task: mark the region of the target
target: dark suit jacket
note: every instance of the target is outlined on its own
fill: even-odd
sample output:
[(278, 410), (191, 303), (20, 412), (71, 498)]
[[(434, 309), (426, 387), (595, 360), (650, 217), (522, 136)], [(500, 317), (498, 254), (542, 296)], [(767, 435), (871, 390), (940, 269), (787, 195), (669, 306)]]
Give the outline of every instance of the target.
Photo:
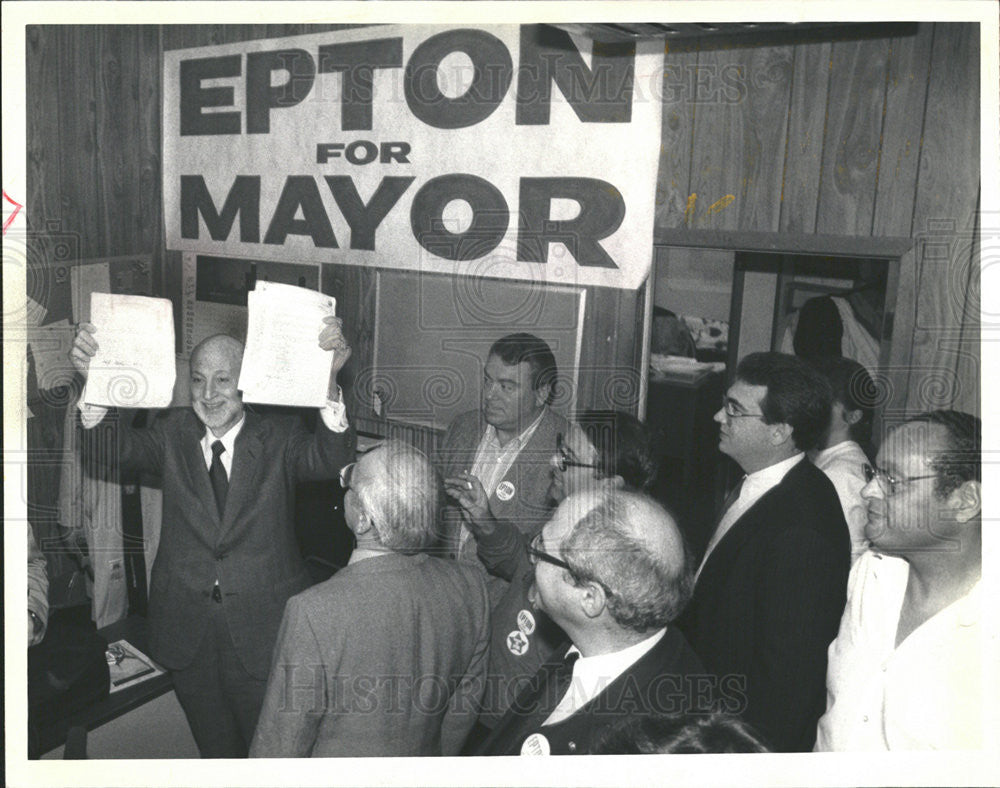
[(561, 722), (547, 726), (541, 725), (562, 698), (554, 696), (549, 683), (565, 652), (561, 650), (539, 670), (531, 684), (520, 694), (490, 735), (473, 754), (480, 755), (518, 755), (525, 740), (534, 733), (541, 733), (548, 740), (551, 754), (589, 754), (601, 729), (636, 714), (651, 713), (703, 713), (711, 710), (714, 694), (704, 686), (707, 678), (701, 663), (681, 633), (670, 625), (659, 642), (580, 710)]
[(119, 456), (122, 467), (159, 474), (163, 481), (162, 533), (152, 571), (148, 613), (150, 655), (170, 669), (184, 669), (194, 657), (205, 630), (213, 585), (218, 578), (229, 630), (246, 671), (258, 678), (267, 679), (274, 644), (286, 600), (310, 584), (293, 528), (294, 489), (297, 482), (335, 478), (340, 468), (353, 459), (354, 434), (330, 432), (318, 416), (314, 435), (307, 432), (296, 416), (261, 416), (249, 411), (235, 442), (228, 494), (223, 517), (219, 516), (200, 443), (205, 428), (190, 408), (166, 410), (145, 430), (119, 425)]
[[(494, 517), (511, 522), (530, 539), (539, 531), (551, 514), (553, 506), (547, 495), (551, 480), (550, 461), (556, 450), (557, 434), (569, 432), (569, 424), (565, 418), (547, 407), (546, 411), (531, 438), (522, 449), (501, 482), (508, 482), (514, 486), (514, 495), (509, 500), (503, 501), (495, 491), (489, 498), (489, 508)], [(461, 470), (472, 470), (479, 444), (486, 428), (481, 412), (477, 410), (460, 414), (450, 425), (437, 454), (437, 464), (444, 478), (457, 475)], [(453, 517), (449, 520), (451, 530), (446, 536), (453, 550), (457, 548), (460, 520)], [(474, 559), (476, 549), (474, 540), (470, 540), (462, 556)]]
[(327, 581), (294, 597), (288, 603), (275, 652), (274, 665), (250, 754), (255, 757), (456, 755), (475, 720), (486, 677), (489, 640), (489, 607), (482, 574), (470, 565), (430, 556), (395, 554), (368, 558), (345, 567)]
[(846, 584), (850, 563), (850, 537), (836, 491), (826, 475), (804, 459), (788, 472), (782, 481), (759, 499), (731, 528), (710, 555), (698, 579), (691, 602), (677, 622), (708, 669), (729, 681), (745, 682), (745, 709), (727, 708), (739, 712), (763, 734), (773, 748), (780, 751), (806, 751), (812, 749), (818, 720), (824, 711), (827, 648), (836, 635), (846, 599)]

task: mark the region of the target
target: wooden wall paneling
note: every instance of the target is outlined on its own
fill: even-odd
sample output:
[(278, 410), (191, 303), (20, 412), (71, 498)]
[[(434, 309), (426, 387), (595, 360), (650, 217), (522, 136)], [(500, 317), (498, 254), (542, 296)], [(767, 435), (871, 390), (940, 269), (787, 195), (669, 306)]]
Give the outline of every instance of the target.
[(738, 209), (738, 227), (743, 230), (776, 231), (779, 227), (789, 111), (794, 62), (792, 46), (762, 47), (745, 50), (748, 64), (746, 75), (746, 98), (744, 104), (744, 133), (743, 144), (744, 174), (737, 202), (733, 207)]
[(125, 191), (127, 148), (136, 145), (135, 129), (126, 126), (128, 97), (123, 87), (122, 60), (125, 33), (121, 26), (102, 26), (96, 28), (97, 75), (95, 115), (97, 147), (96, 151), (98, 179), (96, 184), (97, 214), (101, 244), (98, 254), (102, 256), (122, 255), (133, 251), (129, 245), (129, 232), (134, 206), (126, 201)]
[(191, 47), (284, 37), (303, 34), (324, 32), (365, 25), (317, 24), (293, 23), (295, 24), (173, 25), (164, 26), (164, 49), (169, 50)]
[[(981, 358), (981, 272), (980, 268), (982, 216), (977, 203), (976, 220), (972, 237), (967, 239), (969, 249), (968, 278), (964, 284), (965, 296), (961, 322), (961, 332), (958, 345), (956, 371), (959, 388), (952, 406), (957, 409), (979, 416), (981, 412), (981, 379), (982, 375)], [(957, 260), (961, 260), (962, 251), (959, 247), (956, 251)]]
[(640, 387), (639, 370), (635, 354), (641, 351), (641, 334), (636, 331), (637, 318), (641, 320), (641, 292), (609, 288), (591, 287), (587, 289), (576, 409), (611, 408), (635, 414), (638, 410)]
[[(131, 254), (151, 251), (151, 247), (143, 246), (141, 203), (141, 181), (143, 145), (139, 96), (139, 42), (142, 26), (124, 26), (117, 29), (121, 32), (120, 58), (117, 64), (117, 78), (120, 82), (120, 90), (123, 101), (119, 116), (120, 124), (116, 131), (123, 158), (122, 190), (120, 207), (116, 211), (119, 220), (124, 226), (124, 249), (119, 254)], [(110, 69), (110, 64), (105, 64), (106, 71)]]
[(697, 107), (693, 94), (698, 56), (696, 51), (672, 51), (665, 54), (662, 105), (662, 127), (655, 207), (655, 227), (678, 227), (687, 224), (687, 206), (690, 193), (690, 179), (694, 117)]
[(79, 234), (81, 259), (96, 257), (102, 253), (100, 247), (95, 185), (97, 181), (96, 102), (96, 79), (95, 28), (86, 26), (58, 27), (60, 42), (59, 88), (61, 164), (62, 210), (59, 218), (63, 220), (62, 229)]
[(826, 42), (796, 45), (794, 49), (794, 61), (787, 129), (786, 157), (784, 167), (779, 227), (782, 232), (810, 234), (816, 232), (816, 218), (820, 184), (823, 173), (823, 150), (832, 53), (832, 43)]
[[(55, 27), (33, 25), (26, 28), (26, 96), (27, 100), (26, 125), (26, 195), (10, 195), (25, 204), (28, 225), (35, 234), (43, 232), (47, 221), (58, 221), (62, 217), (60, 157), (61, 149), (59, 143), (60, 118), (59, 83), (61, 72), (59, 67), (60, 35)], [(41, 254), (41, 248), (29, 235), (28, 255)], [(33, 282), (29, 276), (29, 288)], [(34, 293), (36, 301), (40, 294)]]
[(184, 48), (187, 44), (184, 43), (184, 30), (186, 26), (169, 24), (161, 26), (162, 46), (164, 51)]
[(952, 406), (963, 386), (958, 383), (957, 349), (961, 336), (970, 261), (969, 240), (974, 230), (979, 186), (980, 114), (978, 25), (963, 23), (937, 23), (934, 30), (927, 103), (932, 110), (925, 114), (914, 215), (913, 235), (917, 241), (916, 321), (910, 358), (911, 370), (908, 385), (908, 407), (913, 410)]
[(162, 55), (161, 27), (153, 25), (138, 27), (138, 55), (136, 89), (139, 116), (136, 142), (138, 166), (138, 200), (136, 205), (139, 241), (138, 250), (152, 253), (155, 280), (159, 294), (165, 293), (164, 267), (164, 237), (162, 201), (161, 127), (162, 123), (161, 62)]
[[(908, 393), (910, 362), (911, 339), (916, 321), (916, 248), (911, 248), (899, 258), (895, 308), (892, 321), (888, 363), (881, 365), (875, 380), (879, 393), (877, 400), (878, 409), (873, 427), (873, 443), (879, 447), (887, 430), (904, 418)], [(887, 286), (893, 285), (891, 278)]]
[(933, 24), (920, 23), (914, 36), (895, 37), (891, 40), (879, 169), (872, 234), (876, 236), (896, 236), (907, 237), (911, 235), (921, 136), (924, 119), (933, 29)]
[(718, 49), (699, 53), (694, 98), (697, 104), (694, 119), (691, 172), (691, 190), (694, 206), (688, 226), (695, 229), (738, 230), (739, 213), (742, 207), (739, 201), (744, 189), (746, 166), (744, 150), (746, 88), (749, 60), (747, 51), (740, 49)]
[(820, 233), (852, 235), (871, 235), (883, 116), (889, 44), (885, 39), (857, 41), (837, 41), (833, 46), (826, 132), (823, 157), (823, 175), (820, 186), (816, 231)]

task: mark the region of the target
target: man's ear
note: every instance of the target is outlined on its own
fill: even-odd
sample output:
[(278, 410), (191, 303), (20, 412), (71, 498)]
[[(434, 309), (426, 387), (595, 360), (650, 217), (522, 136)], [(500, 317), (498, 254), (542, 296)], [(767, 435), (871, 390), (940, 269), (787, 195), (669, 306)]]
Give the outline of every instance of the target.
[(552, 383), (547, 383), (534, 390), (536, 405), (541, 406), (548, 402), (552, 389)]
[(580, 603), (584, 613), (589, 618), (594, 619), (600, 616), (607, 606), (606, 592), (598, 583), (591, 581), (584, 581), (580, 587), (581, 593)]
[(964, 523), (979, 517), (981, 513), (981, 484), (973, 479), (965, 482), (952, 492), (948, 499), (949, 505), (954, 512), (956, 521)]
[(373, 522), (370, 516), (362, 507), (358, 507), (358, 514), (357, 521), (351, 527), (355, 534), (358, 536), (365, 534), (372, 530), (373, 526)]
[(792, 439), (792, 434), (793, 430), (792, 426), (786, 423), (777, 423), (768, 425), (772, 432), (772, 444), (778, 446)]

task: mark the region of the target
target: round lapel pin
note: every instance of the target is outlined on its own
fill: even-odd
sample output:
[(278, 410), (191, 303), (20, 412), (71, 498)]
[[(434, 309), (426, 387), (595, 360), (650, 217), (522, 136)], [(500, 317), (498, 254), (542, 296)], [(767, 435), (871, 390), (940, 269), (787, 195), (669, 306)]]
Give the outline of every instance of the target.
[(520, 755), (538, 755), (545, 756), (550, 755), (551, 751), (550, 744), (546, 737), (540, 733), (534, 733), (527, 738), (522, 746)]
[(499, 484), (496, 490), (496, 494), (498, 499), (505, 502), (510, 501), (514, 496), (516, 491), (514, 484), (507, 479)]

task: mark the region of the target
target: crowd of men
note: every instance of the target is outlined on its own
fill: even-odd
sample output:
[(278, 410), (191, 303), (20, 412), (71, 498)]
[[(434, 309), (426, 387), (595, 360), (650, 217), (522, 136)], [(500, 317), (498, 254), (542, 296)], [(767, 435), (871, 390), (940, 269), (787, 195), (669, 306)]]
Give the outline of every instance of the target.
[[(557, 364), (546, 342), (528, 333), (499, 338), (484, 361), (481, 407), (455, 418), (433, 459), (401, 441), (387, 441), (359, 456), (336, 377), (351, 353), (338, 318), (318, 326), (319, 345), (333, 354), (328, 401), (311, 433), (295, 418), (256, 414), (244, 405), (237, 387), (243, 346), (226, 336), (206, 338), (191, 355), (191, 407), (169, 411), (141, 430), (119, 423), (119, 465), (156, 472), (163, 480), (163, 526), (148, 599), (150, 650), (170, 674), (202, 756), (481, 755), (975, 748), (981, 745), (980, 599), (981, 549), (980, 423), (968, 414), (936, 410), (894, 425), (872, 463), (864, 369), (843, 360), (812, 364), (781, 353), (754, 353), (741, 360), (718, 413), (719, 449), (745, 472), (720, 508), (703, 556), (691, 556), (676, 518), (650, 495), (657, 449), (643, 424), (623, 413), (590, 410), (571, 422), (550, 407)], [(347, 566), (311, 588), (291, 520), (297, 482), (338, 478), (345, 491), (345, 518), (357, 542)], [(70, 357), (84, 376), (100, 340), (100, 326), (81, 324)], [(103, 409), (81, 408), (84, 430), (108, 417)]]

